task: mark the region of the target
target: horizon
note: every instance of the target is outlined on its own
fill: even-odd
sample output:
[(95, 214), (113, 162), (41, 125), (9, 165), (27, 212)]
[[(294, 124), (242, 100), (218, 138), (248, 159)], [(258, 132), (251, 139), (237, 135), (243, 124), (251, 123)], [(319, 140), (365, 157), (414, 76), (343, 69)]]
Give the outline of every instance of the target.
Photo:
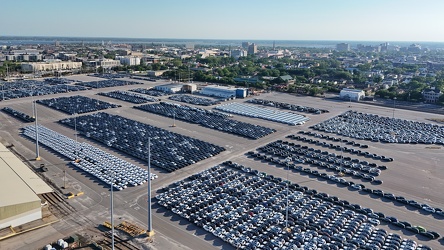
[(0, 45), (35, 45), (50, 44), (57, 41), (62, 43), (69, 44), (83, 43), (90, 44), (98, 44), (104, 42), (110, 42), (116, 44), (137, 44), (150, 43), (175, 45), (180, 44), (191, 44), (205, 46), (240, 46), (242, 42), (252, 42), (258, 45), (258, 46), (269, 47), (274, 44), (278, 47), (315, 48), (333, 48), (340, 43), (347, 43), (354, 47), (359, 44), (366, 45), (379, 45), (384, 43), (388, 43), (395, 46), (406, 47), (412, 44), (418, 44), (430, 49), (444, 49), (444, 42), (426, 41), (382, 41), (370, 40), (366, 41), (334, 40), (278, 40), (262, 39), (258, 40), (248, 39), (205, 39), (193, 38), (189, 39), (185, 38), (142, 38), (120, 37), (84, 37), (62, 36), (0, 36)]
[(269, 42), (278, 41), (304, 41), (337, 42), (395, 42), (406, 43), (410, 42), (419, 43), (419, 42), (426, 43), (444, 43), (444, 41), (413, 40), (346, 40), (324, 39), (254, 39), (226, 38), (176, 38), (154, 37), (134, 37), (112, 36), (62, 36), (52, 35), (48, 36), (44, 35), (0, 35), (0, 40), (3, 38), (58, 38), (81, 39), (85, 38), (88, 39), (128, 39), (151, 40), (194, 40), (225, 41), (271, 41)]

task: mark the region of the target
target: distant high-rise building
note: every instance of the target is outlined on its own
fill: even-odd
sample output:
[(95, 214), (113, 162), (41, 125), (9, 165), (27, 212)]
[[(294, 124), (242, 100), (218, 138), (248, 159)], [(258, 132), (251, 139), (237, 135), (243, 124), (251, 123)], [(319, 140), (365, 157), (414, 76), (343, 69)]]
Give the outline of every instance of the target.
[(421, 45), (417, 44), (413, 44), (408, 47), (408, 51), (413, 52), (421, 52)]
[(250, 42), (242, 42), (242, 48), (244, 49), (248, 49), (251, 44)]
[(382, 51), (388, 51), (389, 49), (389, 45), (391, 45), (387, 42), (385, 43), (380, 44), (381, 50)]
[(242, 49), (238, 49), (236, 50), (232, 50), (231, 52), (231, 56), (235, 58), (235, 59), (239, 59), (239, 57), (246, 57), (247, 55), (247, 51)]
[(194, 50), (195, 46), (194, 43), (187, 43), (185, 46), (187, 50)]
[(121, 64), (124, 65), (129, 65), (131, 66), (136, 65), (140, 65), (141, 61), (140, 58), (136, 57), (126, 56), (122, 56), (120, 57), (116, 57), (116, 59), (119, 59)]
[(377, 45), (379, 46), (365, 45), (361, 44), (357, 44), (357, 50), (363, 52), (380, 52), (381, 50), (381, 46)]
[(57, 39), (55, 42), (55, 46), (60, 46), (60, 43)]
[(248, 54), (251, 54), (252, 55), (257, 53), (257, 45), (254, 43), (253, 43), (249, 45), (248, 48)]
[(273, 41), (273, 51), (275, 51), (275, 41)]
[(347, 43), (340, 43), (336, 45), (336, 50), (339, 51), (350, 51), (350, 45)]

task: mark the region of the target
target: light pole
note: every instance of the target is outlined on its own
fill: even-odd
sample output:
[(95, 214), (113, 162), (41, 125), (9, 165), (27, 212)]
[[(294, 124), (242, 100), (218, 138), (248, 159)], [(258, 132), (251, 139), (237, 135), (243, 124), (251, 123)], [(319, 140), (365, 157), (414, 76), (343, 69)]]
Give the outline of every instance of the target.
[(35, 107), (34, 101), (33, 86), (32, 84), (30, 88), (31, 90), (31, 101), (33, 105), (32, 104), (33, 108), (32, 111), (33, 109), (33, 118), (37, 117), (36, 116), (34, 107)]
[(112, 238), (112, 250), (114, 250), (114, 243), (115, 245), (114, 236), (114, 227), (113, 210), (113, 197), (114, 181), (115, 175), (114, 177), (114, 172), (112, 169), (111, 174), (111, 182), (110, 186), (111, 190), (111, 202), (110, 200), (111, 206), (111, 220)]
[(75, 136), (75, 143), (76, 141), (75, 147), (75, 151), (76, 157), (75, 161), (76, 163), (80, 162), (80, 157), (78, 138), (77, 125), (75, 124), (77, 124), (76, 120), (77, 116), (77, 113), (72, 114), (74, 115), (74, 120)]
[(66, 164), (64, 167), (63, 173), (64, 171), (64, 184), (63, 189), (66, 189)]
[(395, 107), (396, 99), (398, 98), (394, 97), (393, 100), (393, 114), (392, 118), (394, 119), (395, 113)]
[(77, 146), (77, 141), (78, 143), (77, 136), (77, 132), (76, 121), (77, 113), (74, 113), (74, 120), (75, 134), (76, 148)]
[(288, 226), (288, 218), (289, 210), (288, 212), (289, 206), (289, 198), (288, 200), (289, 192), (289, 165), (290, 159), (288, 156), (285, 161), (286, 161), (287, 170), (286, 191), (286, 212), (285, 225), (285, 229), (289, 234), (291, 231), (291, 230)]
[(152, 222), (151, 203), (151, 185), (150, 160), (150, 136), (148, 139), (148, 168), (147, 166), (148, 174), (148, 183), (147, 187), (148, 195), (147, 201), (148, 205), (148, 226), (147, 235), (148, 237), (152, 237), (154, 234), (154, 232), (152, 228)]
[(4, 81), (2, 84), (2, 101), (4, 101)]
[(34, 103), (33, 108), (35, 116), (35, 129), (36, 137), (35, 135), (36, 145), (36, 159), (34, 160), (38, 161), (41, 160), (39, 153), (39, 146), (38, 127), (37, 110), (36, 106), (36, 102), (34, 100), (33, 105)]

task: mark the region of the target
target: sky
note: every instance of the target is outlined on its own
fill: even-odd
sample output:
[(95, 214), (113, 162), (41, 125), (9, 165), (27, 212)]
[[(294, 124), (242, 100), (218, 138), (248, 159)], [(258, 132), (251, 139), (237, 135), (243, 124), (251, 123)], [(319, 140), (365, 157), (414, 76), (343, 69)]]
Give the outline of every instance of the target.
[(198, 39), (272, 40), (315, 40), (370, 41), (419, 41), (444, 42), (444, 0), (271, 0), (108, 0), (14, 0), (16, 1), (1, 1), (0, 28), (0, 36), (44, 36), (89, 37), (162, 38)]

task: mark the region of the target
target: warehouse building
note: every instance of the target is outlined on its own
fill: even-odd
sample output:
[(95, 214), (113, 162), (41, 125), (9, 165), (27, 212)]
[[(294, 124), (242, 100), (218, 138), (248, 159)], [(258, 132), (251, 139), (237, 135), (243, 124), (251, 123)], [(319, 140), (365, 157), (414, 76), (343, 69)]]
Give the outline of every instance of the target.
[(53, 192), (53, 190), (6, 147), (0, 143), (0, 188), (3, 192), (0, 192), (0, 229), (8, 227), (14, 227), (33, 221), (41, 219), (42, 217), (41, 199), (36, 195), (46, 193)]
[(78, 62), (62, 61), (55, 59), (57, 60), (48, 60), (44, 62), (24, 63), (21, 64), (21, 68), (23, 72), (29, 72), (44, 71), (61, 70), (65, 70), (80, 69), (82, 66), (82, 62)]
[(197, 89), (197, 85), (192, 83), (187, 83), (189, 84), (184, 84), (182, 90), (185, 92), (190, 93), (194, 93)]
[(365, 97), (365, 93), (363, 90), (355, 89), (351, 89), (345, 88), (340, 91), (340, 95), (339, 96), (341, 99), (353, 101), (358, 101), (364, 98)]
[(168, 84), (155, 86), (155, 90), (158, 90), (163, 92), (172, 94), (174, 93), (181, 92), (182, 90), (183, 85), (181, 84), (176, 84), (170, 83), (172, 84)]
[(222, 86), (212, 85), (211, 85), (204, 87), (200, 92), (200, 94), (215, 97), (227, 98), (231, 98), (236, 97), (243, 98), (247, 96), (247, 89), (243, 88), (237, 88)]

